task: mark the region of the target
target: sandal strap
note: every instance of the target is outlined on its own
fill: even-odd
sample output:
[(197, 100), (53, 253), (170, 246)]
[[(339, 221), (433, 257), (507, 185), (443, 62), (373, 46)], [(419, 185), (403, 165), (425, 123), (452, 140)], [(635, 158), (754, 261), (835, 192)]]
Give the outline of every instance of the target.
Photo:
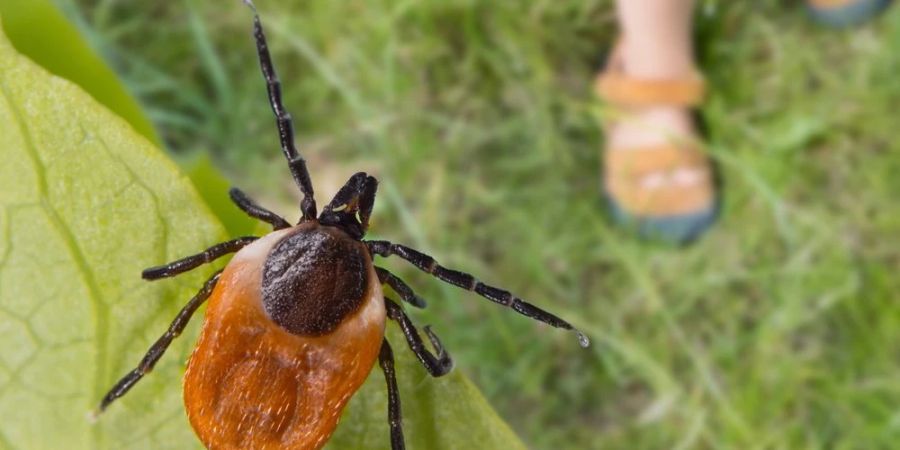
[(628, 106), (641, 107), (664, 104), (676, 106), (693, 107), (699, 106), (705, 94), (705, 81), (701, 78), (678, 80), (660, 80), (638, 79), (625, 76), (621, 74), (606, 72), (597, 77), (595, 84), (595, 91), (599, 97), (613, 104)]
[(605, 151), (603, 155), (606, 172), (616, 178), (623, 177), (633, 179), (660, 172), (665, 173), (680, 168), (708, 170), (709, 166), (706, 155), (695, 147), (681, 147), (671, 144), (663, 144), (663, 145), (633, 149), (617, 149)]
[[(674, 145), (662, 145), (637, 149), (620, 149), (604, 152), (605, 173), (604, 188), (624, 210), (632, 214), (665, 216), (693, 212), (709, 206), (713, 197), (711, 170), (705, 154), (695, 147), (680, 148)], [(678, 186), (677, 189), (656, 189), (643, 183), (646, 178), (661, 175), (665, 178), (673, 175), (676, 171), (685, 169), (700, 171), (700, 178), (696, 183)]]
[(594, 88), (597, 95), (601, 98), (613, 104), (624, 106), (644, 107), (656, 105), (668, 105), (690, 107), (699, 106), (705, 96), (706, 86), (705, 81), (699, 73), (684, 79), (674, 80), (641, 79), (629, 76), (624, 73), (624, 65), (622, 55), (622, 40), (620, 39), (613, 48), (605, 68), (596, 78)]

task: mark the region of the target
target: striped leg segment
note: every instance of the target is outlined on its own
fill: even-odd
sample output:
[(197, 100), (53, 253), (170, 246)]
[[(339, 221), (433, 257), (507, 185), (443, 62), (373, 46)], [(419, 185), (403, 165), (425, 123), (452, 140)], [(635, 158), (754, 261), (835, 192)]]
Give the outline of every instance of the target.
[(379, 363), (383, 371), (386, 382), (388, 394), (388, 416), (391, 438), (391, 446), (392, 450), (405, 450), (405, 445), (402, 428), (402, 417), (398, 385), (396, 381), (393, 352), (387, 340), (384, 338), (379, 355)]
[(470, 274), (441, 266), (430, 256), (406, 246), (385, 241), (364, 241), (371, 253), (386, 257), (395, 255), (409, 262), (421, 270), (434, 276), (443, 281), (475, 293), (498, 304), (508, 307), (525, 316), (548, 324), (555, 327), (573, 331), (577, 334), (581, 347), (588, 347), (590, 342), (586, 335), (564, 320), (515, 296), (509, 292), (483, 283)]
[(429, 326), (424, 327), (425, 332), (437, 353), (436, 357), (425, 346), (416, 328), (409, 318), (404, 312), (401, 306), (392, 300), (385, 298), (385, 304), (387, 311), (388, 317), (397, 322), (398, 322), (410, 348), (432, 377), (439, 377), (448, 374), (453, 366), (452, 360), (437, 336), (431, 330)]
[(186, 304), (173, 321), (168, 329), (150, 348), (136, 368), (131, 371), (118, 381), (104, 397), (94, 415), (102, 412), (115, 400), (123, 396), (145, 375), (150, 372), (174, 339), (180, 335), (198, 308), (208, 299), (220, 277), (221, 271), (218, 271), (210, 278), (193, 298)]
[(167, 264), (146, 269), (142, 273), (142, 277), (146, 280), (155, 280), (174, 276), (191, 270), (231, 253), (235, 253), (259, 238), (252, 236), (246, 236), (215, 245), (198, 254), (192, 255)]

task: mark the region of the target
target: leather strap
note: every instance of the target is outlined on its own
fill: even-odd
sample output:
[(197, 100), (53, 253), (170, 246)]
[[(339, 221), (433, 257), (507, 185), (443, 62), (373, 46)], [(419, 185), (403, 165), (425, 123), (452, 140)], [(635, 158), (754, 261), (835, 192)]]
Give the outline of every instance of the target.
[[(605, 175), (603, 188), (628, 212), (643, 216), (665, 216), (693, 212), (708, 206), (713, 200), (712, 178), (710, 166), (704, 153), (693, 147), (679, 148), (674, 145), (661, 145), (639, 149), (620, 149), (604, 152)], [(646, 181), (660, 177), (665, 184), (670, 183), (680, 175), (688, 174), (695, 179), (690, 183), (673, 187), (655, 188)]]
[(614, 73), (603, 73), (596, 79), (595, 90), (600, 97), (609, 102), (617, 105), (641, 107), (661, 104), (690, 107), (696, 107), (701, 103), (705, 92), (705, 84), (702, 79), (682, 80), (644, 80), (631, 78)]
[(604, 152), (603, 157), (605, 166), (609, 175), (617, 177), (623, 176), (629, 178), (636, 178), (663, 171), (670, 171), (674, 168), (680, 167), (687, 168), (703, 168), (707, 166), (706, 157), (701, 151), (690, 147), (681, 148), (675, 145), (660, 145), (658, 146), (635, 149), (619, 149)]
[(688, 78), (680, 80), (667, 80), (639, 79), (625, 75), (623, 61), (621, 54), (621, 40), (615, 46), (604, 70), (596, 78), (594, 88), (599, 97), (613, 104), (623, 106), (635, 106), (670, 105), (690, 107), (697, 107), (702, 101), (705, 94), (705, 81), (699, 73)]

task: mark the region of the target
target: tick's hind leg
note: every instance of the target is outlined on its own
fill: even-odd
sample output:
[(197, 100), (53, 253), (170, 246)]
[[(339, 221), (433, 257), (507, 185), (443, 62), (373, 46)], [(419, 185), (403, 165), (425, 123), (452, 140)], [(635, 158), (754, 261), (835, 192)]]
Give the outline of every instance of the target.
[(384, 373), (388, 394), (388, 416), (391, 438), (391, 446), (392, 450), (405, 450), (405, 445), (402, 428), (402, 418), (399, 391), (396, 380), (395, 373), (393, 352), (387, 340), (384, 338), (379, 355), (379, 363)]
[(272, 225), (274, 230), (278, 230), (292, 227), (290, 223), (280, 216), (275, 213), (264, 208), (250, 198), (238, 188), (232, 187), (229, 191), (229, 195), (232, 201), (243, 211), (250, 216), (257, 219)]
[(213, 261), (221, 257), (238, 251), (259, 238), (252, 236), (246, 236), (214, 245), (201, 253), (189, 256), (165, 265), (153, 267), (146, 269), (142, 272), (142, 278), (149, 280), (154, 280), (162, 278), (171, 277), (189, 271), (202, 265)]
[(375, 266), (374, 268), (378, 277), (380, 282), (389, 286), (399, 295), (402, 300), (418, 308), (424, 308), (426, 305), (425, 300), (415, 294), (413, 290), (401, 279), (382, 267)]
[(424, 330), (438, 355), (434, 356), (425, 346), (417, 330), (400, 305), (392, 300), (385, 298), (385, 303), (388, 317), (394, 321), (398, 322), (410, 348), (431, 375), (435, 377), (439, 377), (448, 373), (452, 369), (453, 363), (439, 339), (431, 330), (429, 326), (425, 326)]
[(364, 241), (371, 254), (375, 254), (385, 257), (395, 255), (411, 263), (421, 270), (432, 275), (441, 280), (467, 290), (472, 291), (483, 297), (501, 305), (508, 307), (525, 316), (548, 324), (555, 327), (573, 331), (577, 334), (581, 347), (589, 347), (589, 341), (587, 336), (562, 319), (515, 296), (509, 292), (483, 283), (470, 274), (444, 267), (428, 255), (406, 246), (385, 241)]
[(168, 348), (174, 338), (180, 335), (194, 313), (211, 294), (222, 272), (218, 271), (210, 278), (193, 298), (186, 304), (173, 321), (168, 329), (150, 348), (136, 368), (131, 371), (118, 381), (102, 400), (95, 414), (103, 412), (111, 402), (121, 397), (126, 393), (147, 373), (151, 371), (156, 363)]

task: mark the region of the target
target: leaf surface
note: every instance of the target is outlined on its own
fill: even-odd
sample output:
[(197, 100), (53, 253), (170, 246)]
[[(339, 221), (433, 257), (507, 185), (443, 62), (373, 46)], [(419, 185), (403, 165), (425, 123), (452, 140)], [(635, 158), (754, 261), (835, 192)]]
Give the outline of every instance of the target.
[(0, 183), (0, 331), (4, 343), (0, 367), (0, 446), (18, 449), (178, 448), (195, 441), (184, 419), (179, 382), (182, 365), (189, 352), (191, 339), (179, 339), (151, 375), (93, 425), (85, 418), (112, 383), (134, 365), (212, 268), (174, 280), (149, 283), (140, 279), (140, 270), (202, 249), (225, 237), (222, 229), (186, 179), (173, 164), (122, 119), (107, 110), (71, 82), (51, 75), (14, 51), (8, 41), (0, 37)]
[[(509, 450), (526, 449), (518, 437), (490, 406), (475, 386), (455, 367), (450, 374), (436, 379), (427, 374), (419, 361), (413, 356), (396, 324), (389, 322), (387, 334), (396, 359), (396, 374), (401, 393), (401, 401), (407, 449), (443, 450), (486, 449)], [(387, 400), (384, 376), (377, 365), (363, 387), (351, 400), (327, 449), (332, 450), (380, 450), (389, 448), (389, 430), (387, 424)], [(436, 329), (452, 332), (454, 328), (447, 324)]]
[[(222, 227), (178, 168), (133, 128), (71, 82), (52, 75), (23, 56), (0, 34), (0, 157), (4, 163), (0, 165), (0, 334), (3, 338), (0, 375), (0, 449), (179, 449), (200, 447), (187, 422), (181, 400), (180, 378), (199, 329), (199, 315), (149, 375), (93, 424), (86, 417), (113, 383), (134, 366), (212, 270), (210, 266), (174, 279), (149, 283), (140, 279), (140, 270), (199, 251), (226, 237)], [(458, 370), (443, 379), (430, 379), (411, 353), (393, 325), (388, 328), (396, 355), (409, 449), (523, 449), (523, 445)], [(389, 440), (383, 376), (377, 367), (363, 389), (354, 397), (330, 445), (331, 449), (387, 449)]]

